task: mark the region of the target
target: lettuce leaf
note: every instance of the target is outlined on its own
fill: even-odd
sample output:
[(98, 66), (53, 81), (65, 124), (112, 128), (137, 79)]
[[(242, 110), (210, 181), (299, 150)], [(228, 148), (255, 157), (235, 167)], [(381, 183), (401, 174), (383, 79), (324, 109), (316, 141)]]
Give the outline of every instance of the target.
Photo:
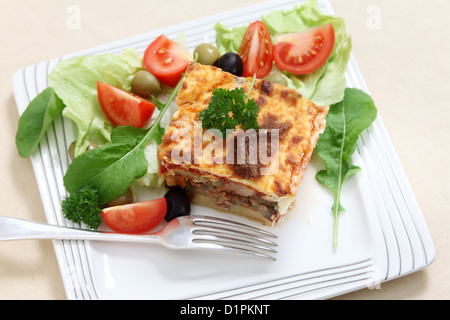
[[(318, 7), (316, 0), (308, 0), (300, 6), (288, 11), (276, 10), (262, 16), (261, 19), (270, 30), (274, 43), (276, 42), (276, 35), (279, 34), (299, 32), (311, 28), (320, 26), (328, 23), (332, 23), (335, 31), (335, 44), (333, 51), (325, 64), (317, 70), (307, 75), (295, 75), (285, 72), (284, 73), (288, 82), (288, 87), (296, 89), (308, 99), (320, 105), (330, 105), (338, 102), (343, 99), (346, 86), (345, 73), (352, 49), (351, 37), (347, 33), (345, 24), (342, 18), (332, 15), (326, 15), (322, 13)], [(216, 35), (216, 45), (221, 53), (230, 52), (239, 52), (239, 47), (247, 26), (237, 27), (230, 29), (219, 23), (215, 25)]]
[(222, 55), (228, 52), (239, 52), (240, 45), (244, 35), (248, 26), (238, 27), (231, 29), (225, 26), (220, 23), (215, 24), (216, 38), (216, 45), (221, 55)]
[(49, 76), (49, 85), (61, 99), (66, 106), (63, 112), (63, 117), (70, 119), (75, 123), (78, 129), (77, 142), (75, 150), (75, 156), (78, 156), (86, 150), (90, 140), (100, 146), (110, 143), (110, 136), (113, 126), (106, 117), (98, 101), (97, 90), (97, 81), (101, 81), (126, 90), (130, 90), (130, 83), (133, 74), (143, 67), (142, 56), (133, 49), (125, 49), (120, 54), (116, 55), (109, 53), (98, 55), (87, 55), (64, 60), (57, 64)]

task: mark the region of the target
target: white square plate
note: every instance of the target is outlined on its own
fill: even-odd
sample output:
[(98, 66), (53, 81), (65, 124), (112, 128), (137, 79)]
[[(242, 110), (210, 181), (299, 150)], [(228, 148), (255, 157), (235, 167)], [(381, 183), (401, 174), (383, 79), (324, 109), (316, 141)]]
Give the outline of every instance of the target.
[[(158, 246), (118, 243), (105, 243), (82, 241), (53, 241), (68, 299), (323, 299), (380, 283), (418, 270), (430, 264), (435, 259), (435, 249), (420, 210), (382, 122), (379, 116), (374, 123), (359, 139), (353, 162), (364, 170), (345, 183), (342, 202), (347, 211), (340, 217), (338, 249), (334, 250), (332, 243), (333, 219), (330, 209), (333, 203), (332, 194), (315, 180), (315, 175), (321, 168), (321, 161), (314, 156), (298, 192), (297, 205), (282, 224), (271, 229), (279, 236), (278, 260), (273, 262), (221, 252), (202, 251), (188, 252), (171, 251)], [(117, 53), (129, 46), (142, 53), (150, 42), (162, 33), (173, 39), (183, 31), (190, 51), (199, 43), (215, 41), (214, 25), (218, 22), (230, 27), (247, 24), (274, 9), (288, 9), (298, 5), (299, 1), (277, 0), (209, 17), (140, 35), (27, 67), (16, 72), (13, 85), (20, 115), (33, 98), (48, 86), (47, 75), (60, 60), (84, 54)], [(63, 184), (63, 177), (69, 165), (67, 147), (74, 140), (75, 132), (71, 122), (61, 117), (54, 122), (31, 158), (46, 214), (49, 223), (65, 226), (73, 226), (61, 213), (61, 201), (67, 194)], [(348, 87), (355, 87), (368, 92), (355, 60), (352, 55), (346, 75)], [(224, 215), (211, 209), (193, 206), (193, 214)], [(333, 14), (329, 1), (319, 1), (319, 6), (324, 13)]]

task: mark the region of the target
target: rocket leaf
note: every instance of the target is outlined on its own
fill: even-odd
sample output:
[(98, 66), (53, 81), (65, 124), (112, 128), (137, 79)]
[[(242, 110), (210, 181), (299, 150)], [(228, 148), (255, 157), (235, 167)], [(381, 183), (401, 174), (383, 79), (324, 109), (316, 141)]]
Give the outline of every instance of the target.
[(47, 88), (39, 94), (36, 98), (31, 101), (29, 105), (20, 118), (18, 128), (16, 135), (16, 146), (20, 156), (23, 158), (28, 158), (33, 154), (42, 138), (46, 132), (49, 126), (61, 113), (65, 107), (64, 103), (61, 100), (56, 94), (52, 88)]
[(342, 186), (347, 179), (360, 170), (360, 168), (351, 164), (351, 158), (356, 149), (356, 144), (360, 134), (370, 126), (377, 116), (377, 110), (373, 101), (369, 95), (358, 89), (352, 88), (347, 88), (344, 93), (344, 97), (342, 101), (331, 106), (326, 119), (327, 123), (325, 131), (320, 137), (316, 147), (318, 154), (325, 162), (326, 169), (318, 172), (315, 179), (332, 190), (334, 194), (334, 203), (332, 209), (334, 220), (334, 246), (337, 247), (338, 233), (338, 224), (339, 214), (345, 210), (340, 202)]
[(69, 167), (64, 178), (64, 185), (70, 194), (77, 192), (83, 187), (87, 185), (95, 188), (99, 194), (99, 202), (103, 205), (125, 193), (127, 189), (134, 179), (142, 177), (147, 172), (147, 162), (144, 153), (144, 147), (139, 145), (136, 146), (126, 143), (114, 144), (86, 152), (75, 158)]

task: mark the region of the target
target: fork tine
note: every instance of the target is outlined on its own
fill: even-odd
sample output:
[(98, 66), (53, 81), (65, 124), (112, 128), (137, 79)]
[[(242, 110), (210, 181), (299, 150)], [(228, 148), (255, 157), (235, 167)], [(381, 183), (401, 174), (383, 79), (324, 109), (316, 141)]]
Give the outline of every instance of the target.
[(214, 236), (218, 236), (229, 237), (233, 236), (233, 239), (246, 242), (257, 243), (263, 244), (271, 246), (278, 246), (278, 244), (273, 241), (260, 236), (234, 229), (226, 228), (222, 227), (197, 225), (193, 230), (193, 234), (204, 234), (204, 235), (208, 234)]
[(221, 243), (240, 246), (247, 246), (255, 249), (262, 250), (274, 253), (277, 253), (277, 251), (270, 247), (240, 238), (232, 237), (224, 235), (213, 235), (209, 234), (203, 230), (194, 230), (194, 234), (199, 236), (193, 239), (194, 242), (201, 241), (208, 241), (216, 243), (220, 242)]
[(263, 229), (259, 228), (246, 224), (226, 219), (216, 217), (206, 216), (192, 216), (192, 220), (193, 224), (197, 225), (201, 225), (208, 224), (208, 226), (215, 226), (220, 225), (240, 228), (247, 231), (253, 232), (273, 238), (279, 238), (275, 234)]
[(249, 249), (244, 248), (235, 246), (216, 243), (213, 243), (205, 241), (204, 242), (200, 241), (195, 241), (195, 243), (199, 245), (202, 248), (218, 249), (247, 254), (267, 259), (274, 261), (276, 261), (276, 258), (268, 254)]
[(221, 249), (232, 251), (236, 251), (266, 258), (273, 260), (277, 260), (270, 253), (274, 254), (278, 252), (273, 248), (279, 245), (271, 239), (278, 238), (275, 234), (257, 227), (225, 219), (207, 216), (191, 216), (191, 223), (193, 228), (191, 232), (194, 236), (192, 242), (202, 247)]

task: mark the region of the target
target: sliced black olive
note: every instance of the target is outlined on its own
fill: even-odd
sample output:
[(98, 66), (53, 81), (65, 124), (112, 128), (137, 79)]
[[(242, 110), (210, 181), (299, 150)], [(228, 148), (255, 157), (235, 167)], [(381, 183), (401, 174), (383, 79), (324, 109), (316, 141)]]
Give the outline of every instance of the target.
[(189, 199), (183, 190), (179, 187), (175, 187), (170, 189), (165, 195), (166, 200), (167, 204), (167, 212), (165, 218), (166, 221), (169, 222), (174, 219), (181, 216), (186, 216), (190, 215), (191, 211), (191, 207)]

